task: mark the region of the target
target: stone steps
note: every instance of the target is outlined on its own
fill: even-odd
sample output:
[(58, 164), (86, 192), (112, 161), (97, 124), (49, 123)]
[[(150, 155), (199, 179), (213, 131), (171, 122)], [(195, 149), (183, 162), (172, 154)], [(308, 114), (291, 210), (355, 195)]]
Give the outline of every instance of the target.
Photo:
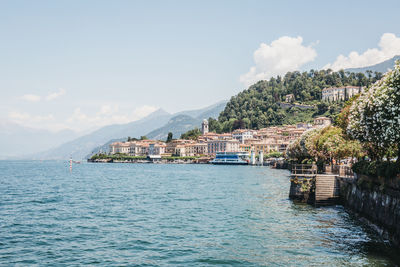
[(339, 197), (337, 195), (338, 187), (336, 183), (336, 179), (335, 175), (317, 175), (316, 180), (315, 202), (316, 207), (317, 206), (322, 206), (335, 205), (337, 202)]

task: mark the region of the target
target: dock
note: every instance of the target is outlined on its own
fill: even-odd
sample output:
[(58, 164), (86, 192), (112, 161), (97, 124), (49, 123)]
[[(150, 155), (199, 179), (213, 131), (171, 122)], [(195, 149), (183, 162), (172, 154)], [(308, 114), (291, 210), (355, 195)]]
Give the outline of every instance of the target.
[(317, 207), (322, 206), (329, 206), (338, 204), (340, 200), (340, 187), (339, 178), (352, 178), (353, 174), (351, 170), (348, 166), (329, 166), (323, 174), (317, 173), (317, 166), (309, 164), (293, 164), (291, 170), (291, 183), (289, 195), (290, 199), (310, 204)]

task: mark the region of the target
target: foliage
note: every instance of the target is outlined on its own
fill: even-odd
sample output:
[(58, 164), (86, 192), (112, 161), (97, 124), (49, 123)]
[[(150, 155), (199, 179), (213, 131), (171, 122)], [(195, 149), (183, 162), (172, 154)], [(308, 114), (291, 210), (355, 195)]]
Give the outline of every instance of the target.
[(346, 157), (354, 157), (358, 158), (364, 155), (361, 145), (358, 141), (348, 139), (341, 128), (331, 126), (310, 130), (303, 133), (301, 137), (296, 140), (289, 145), (286, 151), (286, 157), (290, 159), (295, 160), (298, 162), (308, 161), (308, 159), (313, 159), (319, 162), (330, 162), (334, 159), (339, 160)]
[(201, 133), (200, 129), (196, 128), (191, 130), (190, 130), (185, 133), (182, 134), (180, 138), (182, 139), (186, 139), (195, 140), (201, 135)]
[(369, 161), (363, 160), (354, 164), (352, 167), (353, 172), (360, 174), (365, 175), (376, 178), (381, 177), (389, 179), (396, 177), (396, 175), (400, 174), (400, 170), (399, 165), (393, 162), (387, 161)]
[(295, 160), (298, 162), (302, 162), (306, 159), (308, 159), (312, 158), (312, 156), (309, 152), (309, 150), (306, 146), (306, 142), (314, 135), (318, 132), (314, 129), (305, 132), (298, 138), (294, 141), (288, 145), (286, 152), (286, 157), (290, 159)]
[[(258, 129), (270, 126), (288, 124), (311, 121), (314, 116), (321, 115), (332, 117), (340, 112), (343, 103), (321, 103), (321, 90), (326, 87), (351, 85), (358, 86), (367, 86), (373, 83), (381, 76), (377, 72), (374, 77), (367, 77), (361, 73), (345, 73), (344, 71), (334, 72), (327, 70), (316, 71), (312, 70), (309, 72), (289, 72), (283, 77), (272, 78), (268, 81), (260, 81), (230, 99), (223, 112), (220, 113), (218, 121), (219, 125), (213, 125), (209, 130), (216, 129), (216, 132), (221, 131), (232, 131), (235, 121), (241, 120), (246, 122), (246, 128)], [(301, 108), (297, 107), (283, 108), (278, 103), (284, 102), (286, 94), (293, 94), (297, 102), (314, 105), (314, 108)]]
[(278, 158), (283, 157), (283, 153), (279, 152), (273, 152), (269, 153), (265, 155), (264, 156), (265, 159), (272, 158)]
[(166, 143), (168, 143), (172, 141), (173, 137), (173, 133), (171, 132), (169, 132), (167, 138)]
[(142, 136), (141, 135), (140, 140), (148, 140), (147, 136)]
[(398, 144), (400, 143), (400, 62), (397, 61), (394, 69), (386, 73), (382, 79), (378, 81), (360, 95), (359, 99), (353, 103), (350, 109), (349, 122), (347, 128), (348, 134), (359, 141), (366, 143), (369, 151), (369, 155), (374, 159), (382, 159), (383, 156), (390, 157), (393, 150), (397, 150), (398, 161), (400, 164), (400, 149)]
[(96, 154), (91, 157), (91, 160), (105, 159), (120, 160), (132, 160), (145, 159), (148, 157), (144, 156), (131, 156), (127, 154), (121, 153), (117, 153), (113, 155), (109, 155), (100, 153), (101, 154)]
[(138, 139), (136, 138), (131, 138), (129, 135), (127, 139), (128, 142), (133, 141), (138, 141)]

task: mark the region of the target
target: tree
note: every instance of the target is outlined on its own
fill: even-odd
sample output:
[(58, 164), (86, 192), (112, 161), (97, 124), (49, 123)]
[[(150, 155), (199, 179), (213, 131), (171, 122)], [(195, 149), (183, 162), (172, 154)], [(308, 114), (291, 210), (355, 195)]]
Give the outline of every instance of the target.
[[(340, 108), (344, 103), (337, 103), (328, 107), (326, 103), (321, 103), (321, 89), (328, 87), (335, 87), (351, 85), (367, 85), (376, 81), (379, 73), (368, 77), (361, 73), (353, 73), (341, 71), (337, 72), (332, 72), (332, 70), (323, 70), (319, 71), (311, 70), (313, 71), (301, 73), (297, 71), (286, 73), (283, 77), (271, 78), (268, 82), (267, 80), (259, 81), (230, 99), (225, 108), (220, 114), (218, 120), (220, 127), (215, 123), (215, 128), (224, 132), (232, 130), (242, 126), (238, 122), (248, 120), (243, 127), (248, 127), (256, 129), (277, 125), (298, 123), (311, 121), (314, 116), (323, 114), (329, 111), (330, 115), (333, 117), (340, 112)], [(296, 96), (296, 101), (314, 106), (316, 108), (306, 109), (300, 109), (293, 113), (290, 108), (282, 107), (281, 103), (289, 93)], [(233, 119), (237, 123), (233, 124), (226, 123)], [(210, 131), (213, 131), (210, 123)]]
[(359, 100), (354, 102), (350, 109), (349, 123), (347, 129), (348, 134), (359, 141), (367, 143), (372, 149), (370, 156), (373, 158), (380, 158), (384, 155), (390, 158), (390, 153), (385, 153), (393, 150), (397, 150), (397, 161), (400, 165), (400, 150), (399, 146), (400, 140), (400, 61), (397, 61), (394, 69), (386, 73), (383, 78), (374, 84), (359, 96)]
[(196, 128), (191, 130), (190, 130), (185, 133), (182, 134), (180, 138), (182, 139), (186, 139), (195, 140), (201, 135), (201, 133), (200, 129)]
[(239, 120), (235, 120), (232, 127), (233, 130), (238, 129), (243, 129), (245, 128), (245, 124), (244, 120), (240, 119)]
[(173, 133), (171, 132), (169, 132), (168, 135), (166, 142), (167, 143), (171, 142), (173, 137)]
[(145, 136), (141, 136), (140, 139), (141, 140), (147, 140), (149, 139)]
[(328, 126), (328, 127), (310, 130), (303, 133), (302, 136), (289, 145), (286, 152), (287, 157), (301, 162), (305, 159), (312, 159), (318, 162), (332, 162), (333, 159), (339, 160), (348, 157), (361, 157), (363, 154), (363, 150), (360, 143), (355, 140), (349, 140), (340, 128), (332, 126)]

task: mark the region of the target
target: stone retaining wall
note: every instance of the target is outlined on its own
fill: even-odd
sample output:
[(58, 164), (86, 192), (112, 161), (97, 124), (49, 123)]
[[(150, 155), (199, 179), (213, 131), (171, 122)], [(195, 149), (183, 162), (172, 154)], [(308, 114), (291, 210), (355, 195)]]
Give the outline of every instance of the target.
[(369, 187), (360, 185), (353, 180), (339, 178), (340, 184), (340, 189), (341, 201), (344, 207), (358, 214), (358, 215), (367, 219), (381, 229), (381, 234), (395, 244), (400, 247), (400, 191), (392, 188), (385, 188), (375, 185)]

